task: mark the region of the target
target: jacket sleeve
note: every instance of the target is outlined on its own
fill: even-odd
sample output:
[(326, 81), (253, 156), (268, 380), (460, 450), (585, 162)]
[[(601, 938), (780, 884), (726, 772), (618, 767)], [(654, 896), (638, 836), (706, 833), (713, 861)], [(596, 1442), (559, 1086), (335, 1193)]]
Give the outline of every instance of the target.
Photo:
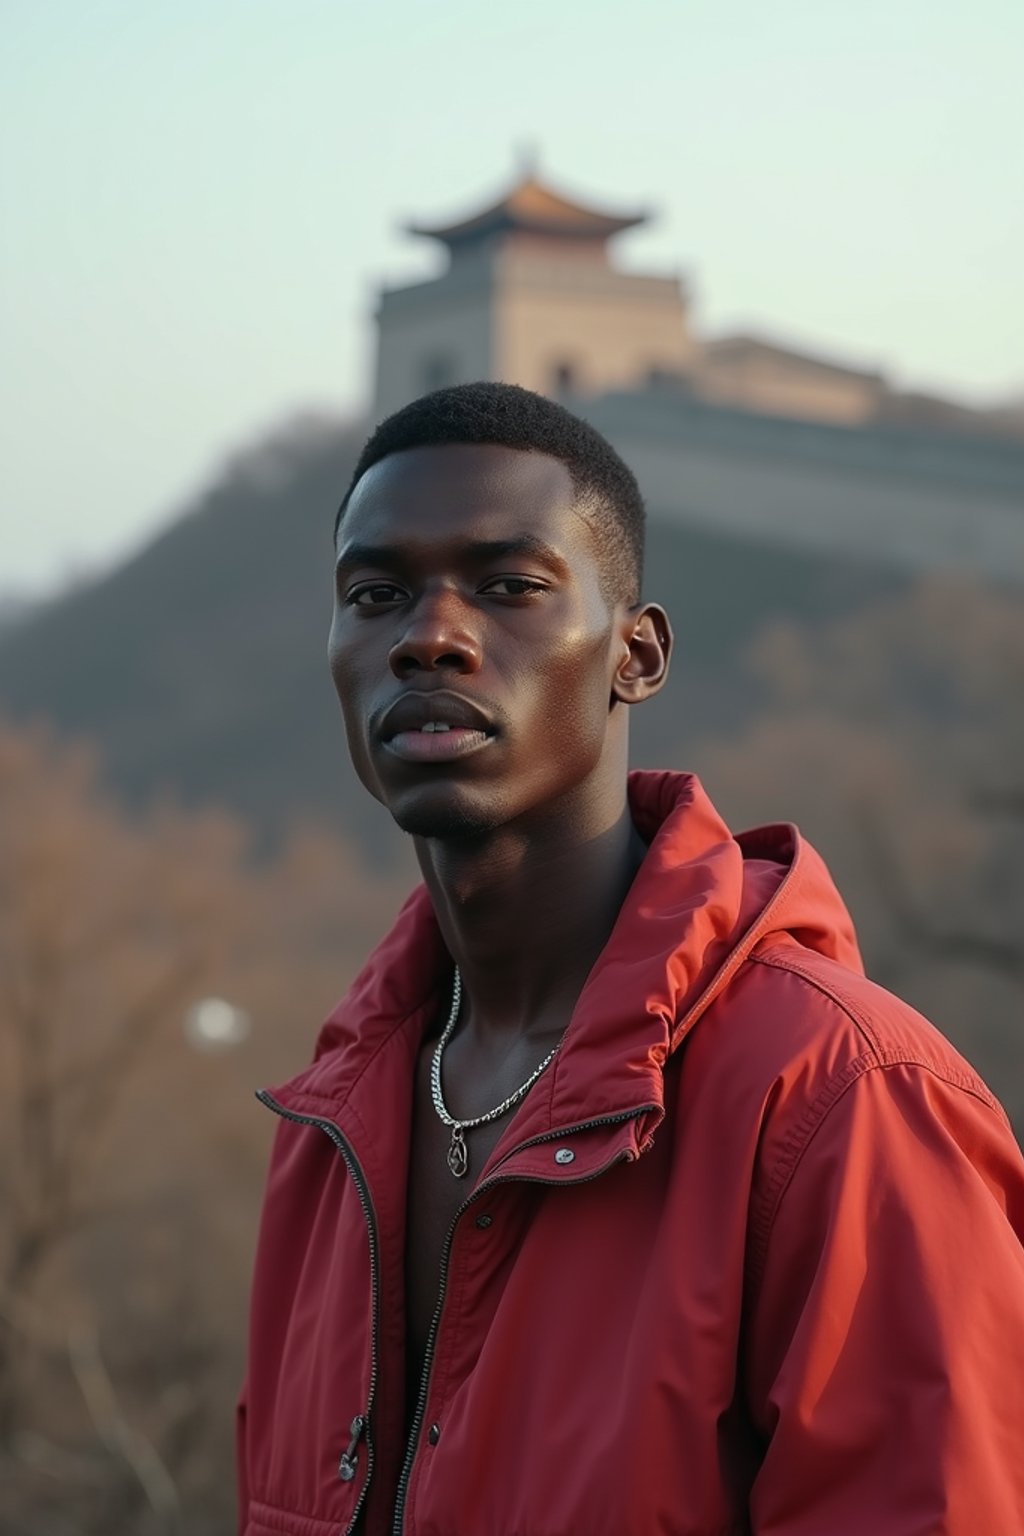
[(806, 1114), (778, 1171), (762, 1270), (749, 1302), (746, 1361), (748, 1400), (766, 1449), (751, 1494), (751, 1529), (760, 1536), (956, 1536), (1024, 1532), (1024, 1166), (1005, 1117), (981, 1086), (947, 1080), (929, 1068), (900, 1062), (870, 1067), (837, 1087), (820, 1119)]

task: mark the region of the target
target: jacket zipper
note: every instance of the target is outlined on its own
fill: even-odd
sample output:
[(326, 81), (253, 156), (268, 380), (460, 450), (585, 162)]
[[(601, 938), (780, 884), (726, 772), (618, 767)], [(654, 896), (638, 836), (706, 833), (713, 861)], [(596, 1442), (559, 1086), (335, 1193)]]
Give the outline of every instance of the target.
[(365, 1432), (367, 1455), (366, 1477), (344, 1536), (352, 1535), (367, 1496), (374, 1466), (374, 1449), (370, 1429), (370, 1417), (377, 1384), (378, 1370), (379, 1272), (377, 1224), (367, 1181), (357, 1158), (340, 1128), (332, 1121), (319, 1117), (300, 1115), (285, 1109), (264, 1089), (255, 1094), (258, 1100), (282, 1118), (295, 1123), (318, 1127), (327, 1135), (339, 1151), (354, 1182), (362, 1207), (368, 1230), (371, 1277), (371, 1346), (370, 1375), (365, 1412), (353, 1418), (350, 1429), (351, 1440), (339, 1461), (339, 1476), (349, 1482), (354, 1475), (358, 1456), (358, 1442)]
[[(396, 1496), (392, 1536), (401, 1536), (407, 1487), (416, 1453), (428, 1396), (433, 1354), (445, 1299), (450, 1251), (455, 1231), (462, 1216), (481, 1195), (504, 1183), (521, 1182), (562, 1186), (583, 1184), (599, 1178), (629, 1155), (623, 1151), (594, 1172), (580, 1177), (493, 1176), (475, 1190), (457, 1210), (446, 1235), (441, 1256), (438, 1297), (429, 1331), (417, 1403)], [(570, 1135), (600, 1127), (622, 1123), (654, 1110), (657, 1106), (643, 1106), (638, 1109), (618, 1115), (602, 1117), (576, 1126), (569, 1130), (545, 1133), (514, 1148), (509, 1157), (548, 1141), (565, 1139)]]
[(356, 1415), (351, 1422), (349, 1444), (339, 1459), (339, 1476), (345, 1481), (350, 1481), (354, 1478), (358, 1463), (358, 1447), (359, 1441), (367, 1426), (367, 1419), (365, 1415)]

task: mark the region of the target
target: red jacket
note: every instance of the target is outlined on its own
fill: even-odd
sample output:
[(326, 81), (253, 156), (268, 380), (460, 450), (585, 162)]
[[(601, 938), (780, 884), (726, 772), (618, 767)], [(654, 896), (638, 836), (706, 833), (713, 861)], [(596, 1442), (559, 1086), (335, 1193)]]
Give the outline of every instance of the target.
[(1024, 1166), (1002, 1110), (972, 1070), (923, 1018), (864, 978), (849, 918), (820, 859), (789, 825), (731, 836), (692, 777), (650, 772), (630, 778), (634, 820), (652, 848), (581, 996), (559, 1054), (511, 1119), (451, 1230), (427, 1384), (408, 1455), (403, 1426), (403, 1230), (413, 1065), (425, 1026), (446, 1005), (451, 969), (425, 891), (417, 890), (322, 1033), (312, 1067), (264, 1100), (282, 1116), (271, 1165), (255, 1272), (248, 1381), (240, 1413), (241, 1529), (249, 1536), (294, 1536), (387, 1535), (396, 1519), (407, 1536), (1009, 1536), (1024, 1532), (1024, 1260)]

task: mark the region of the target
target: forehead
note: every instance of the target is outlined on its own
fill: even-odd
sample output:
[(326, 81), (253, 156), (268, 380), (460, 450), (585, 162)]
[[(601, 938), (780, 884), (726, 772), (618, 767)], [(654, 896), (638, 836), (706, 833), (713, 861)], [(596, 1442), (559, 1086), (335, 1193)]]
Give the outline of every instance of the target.
[(463, 540), (497, 540), (521, 533), (534, 534), (568, 555), (590, 554), (589, 530), (577, 507), (577, 498), (567, 466), (548, 454), (493, 445), (457, 445), (420, 446), (391, 454), (370, 468), (360, 479), (351, 496), (339, 529), (339, 549), (351, 540), (427, 549), (439, 544)]

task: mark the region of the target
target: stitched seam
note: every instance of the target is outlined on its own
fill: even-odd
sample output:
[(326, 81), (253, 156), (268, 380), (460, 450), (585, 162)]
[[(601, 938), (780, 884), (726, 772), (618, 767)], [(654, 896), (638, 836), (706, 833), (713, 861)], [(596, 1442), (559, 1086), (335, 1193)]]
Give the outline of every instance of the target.
[(784, 953), (769, 954), (750, 957), (756, 963), (796, 975), (846, 1012), (851, 1021), (868, 1040), (873, 1053), (881, 1065), (914, 1065), (924, 1068), (940, 1079), (971, 1094), (1004, 1119), (1002, 1106), (972, 1070), (957, 1071), (935, 1057), (903, 1046), (895, 1047), (883, 1045), (875, 1029), (859, 1004), (842, 988), (822, 978)]
[(785, 957), (757, 956), (756, 962), (795, 974), (843, 1010), (870, 1041), (870, 1047), (830, 1078), (785, 1138), (773, 1170), (755, 1210), (752, 1203), (750, 1223), (751, 1255), (749, 1276), (751, 1285), (755, 1290), (762, 1279), (771, 1233), (783, 1198), (815, 1134), (835, 1104), (856, 1081), (870, 1071), (906, 1066), (929, 1072), (931, 1076), (973, 1096), (1002, 1119), (1006, 1119), (999, 1104), (974, 1074), (953, 1072), (944, 1064), (909, 1050), (883, 1047), (858, 1007), (841, 988), (835, 987)]
[(325, 1536), (336, 1536), (339, 1528), (338, 1521), (318, 1517), (263, 1500), (250, 1499), (248, 1516), (273, 1529), (280, 1531), (286, 1536), (292, 1536), (297, 1525), (309, 1532), (323, 1532)]
[(743, 937), (737, 949), (725, 962), (720, 970), (693, 1004), (673, 1031), (670, 1042), (670, 1054), (676, 1050), (683, 1036), (718, 997), (726, 986), (750, 959), (756, 958), (755, 951), (759, 941), (754, 932), (755, 928), (761, 931), (783, 899), (789, 900), (800, 889), (804, 876), (804, 868), (799, 858), (800, 839), (796, 827), (791, 824), (781, 824), (788, 827), (795, 836), (798, 850), (796, 862), (766, 904), (757, 920)]
[(816, 1097), (805, 1109), (784, 1140), (763, 1193), (757, 1200), (757, 1209), (751, 1211), (751, 1282), (756, 1288), (762, 1277), (770, 1236), (781, 1200), (811, 1140), (832, 1107), (861, 1076), (878, 1065), (874, 1052), (869, 1050), (856, 1057), (826, 1082)]
[(876, 1054), (880, 1055), (883, 1048), (870, 1021), (865, 1017), (858, 1003), (841, 987), (831, 980), (826, 982), (814, 972), (804, 967), (797, 958), (779, 951), (769, 952), (751, 957), (755, 962), (764, 966), (797, 975), (816, 990), (844, 1009), (861, 1033), (865, 1035)]

